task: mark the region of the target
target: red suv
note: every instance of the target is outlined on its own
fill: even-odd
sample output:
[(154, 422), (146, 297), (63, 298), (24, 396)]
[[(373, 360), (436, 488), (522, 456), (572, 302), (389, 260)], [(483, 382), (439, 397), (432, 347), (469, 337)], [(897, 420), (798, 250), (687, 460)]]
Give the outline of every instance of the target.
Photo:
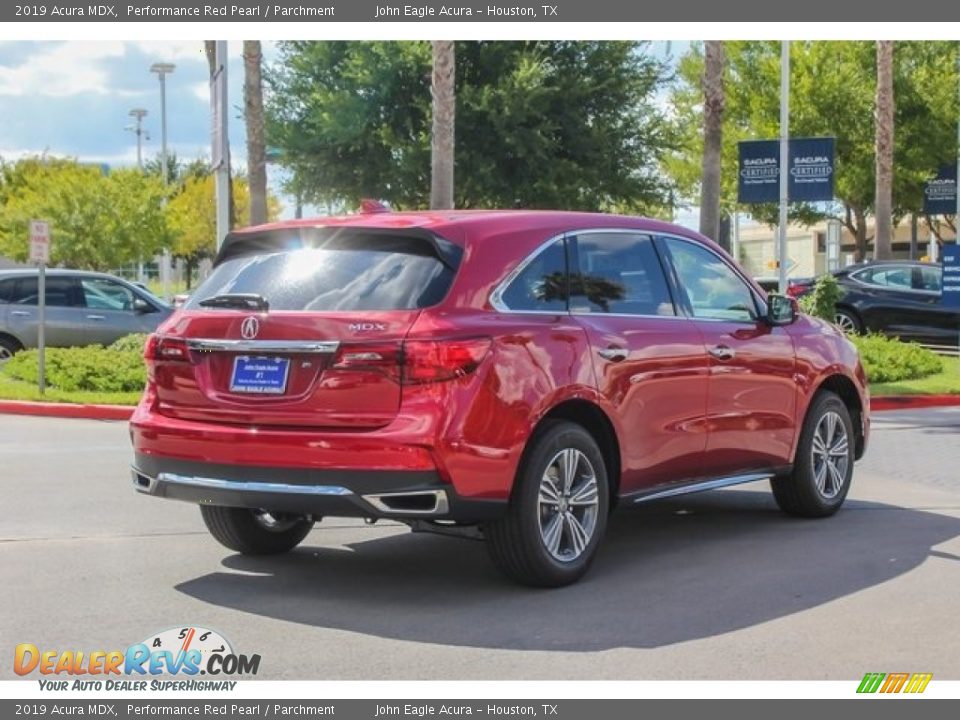
[(869, 402), (865, 376), (854, 347), (830, 324), (799, 314), (792, 298), (765, 295), (716, 244), (688, 230), (648, 219), (569, 212), (493, 211), (417, 213), (384, 212), (275, 224), (232, 233), (223, 245), (210, 276), (146, 344), (149, 384), (132, 420), (135, 489), (151, 495), (198, 503), (207, 528), (222, 545), (242, 553), (277, 553), (293, 549), (324, 515), (396, 519), (420, 530), (485, 537), (495, 564), (517, 581), (540, 586), (564, 585), (581, 578), (596, 554), (612, 507), (769, 478), (777, 503), (787, 514), (828, 517), (840, 508), (867, 442)]

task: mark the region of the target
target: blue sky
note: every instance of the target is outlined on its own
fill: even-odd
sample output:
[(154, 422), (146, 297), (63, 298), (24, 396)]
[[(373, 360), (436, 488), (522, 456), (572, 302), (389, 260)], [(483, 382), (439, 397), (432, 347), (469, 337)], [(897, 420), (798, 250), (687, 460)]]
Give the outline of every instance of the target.
[[(113, 167), (134, 165), (136, 161), (136, 137), (124, 128), (131, 125), (130, 109), (139, 107), (149, 111), (144, 123), (151, 139), (143, 145), (145, 159), (160, 153), (160, 98), (158, 78), (148, 70), (155, 61), (174, 62), (177, 70), (167, 78), (168, 148), (182, 158), (210, 157), (208, 68), (201, 41), (163, 42), (77, 42), (34, 42), (0, 41), (0, 157), (10, 161), (26, 155), (44, 153), (75, 157), (84, 162), (106, 163)], [(245, 138), (242, 117), (242, 42), (234, 41), (228, 44), (228, 73), (230, 113), (229, 132), (234, 166), (245, 166)], [(283, 216), (293, 215), (292, 202), (280, 192), (277, 168), (268, 168), (271, 189), (283, 199)], [(274, 43), (262, 43), (266, 63), (277, 57)], [(689, 43), (671, 43), (674, 57), (685, 51)], [(652, 52), (662, 58), (667, 44), (653, 43)]]

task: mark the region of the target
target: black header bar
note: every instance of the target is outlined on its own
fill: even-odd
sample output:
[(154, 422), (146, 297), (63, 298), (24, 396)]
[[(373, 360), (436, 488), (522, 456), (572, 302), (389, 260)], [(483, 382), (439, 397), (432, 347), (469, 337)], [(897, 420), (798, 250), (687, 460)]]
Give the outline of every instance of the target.
[[(306, 22), (325, 23), (348, 22), (646, 22), (785, 22), (822, 21), (825, 25), (837, 22), (863, 22), (865, 5), (858, 0), (807, 0), (803, 2), (773, 3), (768, 0), (684, 0), (680, 2), (607, 0), (457, 0), (450, 2), (423, 0), (404, 2), (386, 0), (234, 0), (227, 2), (192, 0), (99, 0), (36, 0), (32, 2), (1, 3), (0, 22)], [(935, 17), (937, 23), (960, 21), (960, 4), (935, 0), (872, 0), (868, 5), (870, 22), (928, 21)]]

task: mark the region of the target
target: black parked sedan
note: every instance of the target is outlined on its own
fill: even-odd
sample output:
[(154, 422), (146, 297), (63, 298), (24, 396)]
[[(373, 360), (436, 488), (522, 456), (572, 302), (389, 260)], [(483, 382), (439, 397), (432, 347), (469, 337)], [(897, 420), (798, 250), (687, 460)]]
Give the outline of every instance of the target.
[[(960, 329), (960, 312), (952, 308), (944, 308), (941, 303), (942, 270), (940, 265), (907, 261), (885, 261), (853, 265), (834, 273), (840, 287), (841, 295), (836, 307), (836, 324), (844, 330), (853, 333), (872, 331), (922, 343), (938, 345), (957, 345)], [(792, 281), (787, 293), (795, 297), (802, 297), (812, 289), (815, 278)]]

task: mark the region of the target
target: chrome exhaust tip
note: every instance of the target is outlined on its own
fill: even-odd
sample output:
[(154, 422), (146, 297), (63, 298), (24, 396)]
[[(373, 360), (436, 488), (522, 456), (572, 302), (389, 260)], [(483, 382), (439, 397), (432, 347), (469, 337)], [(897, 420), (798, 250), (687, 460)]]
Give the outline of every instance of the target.
[(445, 490), (427, 490), (419, 491), (362, 495), (363, 499), (384, 515), (408, 516), (412, 515), (423, 516), (446, 515), (449, 511), (449, 501)]

